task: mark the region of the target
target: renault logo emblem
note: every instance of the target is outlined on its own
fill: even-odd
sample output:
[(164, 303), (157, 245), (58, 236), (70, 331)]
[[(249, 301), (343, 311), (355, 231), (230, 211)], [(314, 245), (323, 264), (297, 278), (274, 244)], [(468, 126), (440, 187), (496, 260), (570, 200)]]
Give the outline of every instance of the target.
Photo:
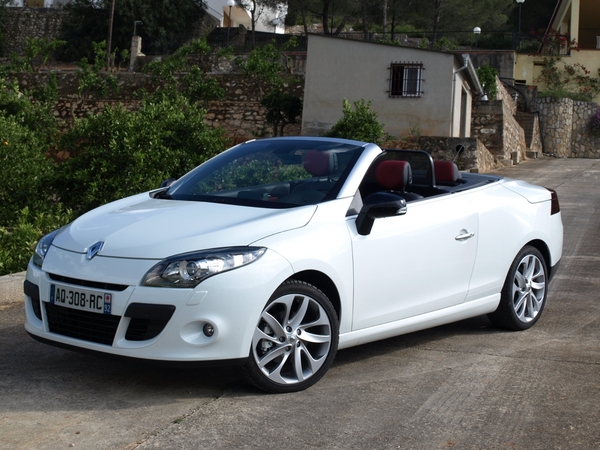
[(96, 256), (100, 251), (105, 243), (103, 241), (99, 241), (94, 244), (88, 248), (86, 257), (89, 261), (90, 260)]

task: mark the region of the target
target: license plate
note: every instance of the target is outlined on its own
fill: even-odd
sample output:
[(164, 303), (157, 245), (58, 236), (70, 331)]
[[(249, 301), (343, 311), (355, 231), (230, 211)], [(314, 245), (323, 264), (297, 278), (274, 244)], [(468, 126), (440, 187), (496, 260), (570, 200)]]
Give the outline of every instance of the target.
[(111, 314), (112, 304), (112, 294), (84, 289), (73, 288), (59, 285), (50, 284), (50, 303), (57, 305), (80, 310), (105, 314)]

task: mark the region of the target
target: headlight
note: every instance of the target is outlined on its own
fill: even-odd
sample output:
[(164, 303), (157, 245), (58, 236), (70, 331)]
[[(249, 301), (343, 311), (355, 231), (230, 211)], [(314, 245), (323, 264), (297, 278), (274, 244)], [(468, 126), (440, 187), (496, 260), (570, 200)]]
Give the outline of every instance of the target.
[(166, 287), (193, 288), (205, 279), (213, 275), (238, 268), (256, 261), (265, 253), (266, 249), (261, 247), (230, 247), (177, 255), (168, 258), (157, 264), (147, 272), (141, 284), (145, 286)]
[(36, 246), (34, 254), (32, 259), (32, 263), (36, 266), (41, 268), (44, 259), (54, 239), (58, 233), (62, 229), (58, 229), (41, 238)]

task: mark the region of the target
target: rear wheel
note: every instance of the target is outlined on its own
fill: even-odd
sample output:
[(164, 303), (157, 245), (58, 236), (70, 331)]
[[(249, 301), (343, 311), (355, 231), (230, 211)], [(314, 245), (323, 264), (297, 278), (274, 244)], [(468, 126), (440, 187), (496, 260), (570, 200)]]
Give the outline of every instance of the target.
[(339, 330), (338, 317), (331, 303), (325, 294), (310, 284), (296, 280), (288, 280), (277, 289), (263, 310), (254, 331), (250, 356), (244, 368), (245, 375), (249, 382), (260, 389), (273, 393), (279, 393), (299, 391), (310, 387), (323, 377), (333, 361), (337, 350)]
[(531, 246), (525, 246), (516, 257), (511, 266), (502, 291), (500, 303), (497, 310), (488, 316), (495, 325), (514, 330), (524, 330), (530, 328), (539, 320), (545, 305), (547, 294), (548, 273), (545, 261), (539, 250)]

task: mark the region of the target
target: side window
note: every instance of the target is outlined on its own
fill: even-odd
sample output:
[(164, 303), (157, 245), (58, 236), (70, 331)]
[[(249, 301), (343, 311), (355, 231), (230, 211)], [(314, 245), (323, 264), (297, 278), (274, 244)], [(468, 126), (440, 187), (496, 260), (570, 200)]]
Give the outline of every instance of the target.
[(390, 65), (390, 82), (388, 94), (390, 98), (410, 97), (419, 97), (423, 94), (422, 87), (423, 77), (422, 79), (423, 66), (421, 63), (395, 62)]

